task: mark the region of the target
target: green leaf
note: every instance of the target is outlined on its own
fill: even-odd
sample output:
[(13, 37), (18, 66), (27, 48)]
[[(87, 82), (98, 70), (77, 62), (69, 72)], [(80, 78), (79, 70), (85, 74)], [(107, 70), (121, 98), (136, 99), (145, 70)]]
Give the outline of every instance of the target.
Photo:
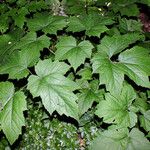
[(23, 110), (24, 112), (27, 108), (26, 107), (26, 103), (25, 98), (26, 98), (23, 92), (17, 91), (19, 92), (15, 92), (15, 90), (13, 84), (9, 82), (1, 82), (0, 85), (0, 101), (2, 104), (2, 109), (0, 113), (0, 116), (1, 128), (6, 136), (10, 143), (11, 144), (13, 144), (18, 137), (21, 133), (21, 129), (25, 124), (25, 120), (23, 114)]
[(146, 99), (142, 98), (137, 98), (133, 104), (136, 108), (138, 108), (141, 113), (143, 113), (147, 111), (148, 109), (148, 104)]
[(98, 52), (100, 53), (95, 54), (94, 58), (92, 59), (93, 65), (92, 64), (93, 72), (94, 73), (99, 73), (100, 75), (100, 84), (105, 84), (107, 90), (112, 92), (117, 93), (119, 94), (121, 91), (122, 86), (124, 79), (124, 75), (123, 73), (118, 66), (118, 64), (116, 63), (114, 63), (110, 60), (109, 60), (107, 55), (103, 53), (102, 53)]
[(129, 19), (129, 20), (125, 18), (121, 18), (119, 21), (120, 25), (119, 23), (119, 27), (120, 31), (124, 33), (129, 32), (140, 31), (141, 33), (142, 29), (142, 23), (140, 21), (132, 20), (134, 19)]
[(118, 60), (119, 60), (121, 64), (121, 68), (124, 73), (125, 74), (129, 76), (136, 84), (145, 87), (150, 87), (150, 84), (148, 76), (150, 75), (150, 59), (149, 50), (145, 49), (141, 47), (135, 46), (137, 47), (135, 47), (120, 54)]
[(27, 33), (24, 37), (20, 39), (19, 43), (16, 44), (18, 45), (15, 45), (14, 49), (25, 49), (29, 51), (35, 51), (39, 52), (40, 51), (44, 49), (42, 48), (48, 48), (50, 45), (50, 39), (45, 35), (43, 35), (39, 37), (37, 37), (36, 32), (31, 32)]
[(147, 97), (150, 98), (150, 90), (147, 90)]
[(28, 10), (31, 12), (37, 12), (42, 10), (43, 9), (49, 9), (50, 6), (46, 3), (48, 3), (48, 1), (30, 1), (30, 3), (28, 3)]
[(14, 50), (14, 49), (13, 47), (18, 44), (18, 42), (23, 35), (24, 32), (23, 31), (19, 29), (20, 30), (15, 30), (9, 33), (10, 34), (5, 34), (0, 36), (0, 62), (1, 66), (3, 63), (4, 65), (6, 61), (7, 63), (7, 58), (8, 60), (11, 54)]
[(56, 54), (56, 60), (61, 60), (68, 59), (68, 60), (73, 68), (76, 70), (83, 62), (84, 64), (84, 62), (86, 58), (90, 58), (91, 57), (93, 45), (88, 41), (83, 41), (78, 44), (77, 43), (75, 38), (71, 37), (61, 37), (60, 41), (56, 44), (57, 50), (55, 54)]
[(99, 100), (98, 94), (94, 93), (94, 91), (86, 89), (82, 90), (82, 93), (78, 96), (79, 102), (78, 104), (79, 106), (80, 115), (84, 114), (89, 108), (91, 108), (92, 105), (95, 100), (96, 102), (98, 98)]
[(133, 16), (137, 17), (139, 14), (139, 9), (136, 4), (135, 5), (136, 0), (125, 0), (119, 1), (121, 0), (115, 0), (117, 1), (113, 1), (112, 4), (113, 5), (112, 8), (114, 11), (115, 12), (117, 13), (119, 11), (120, 12), (122, 16), (126, 16), (130, 17)]
[(21, 28), (23, 28), (24, 23), (26, 22), (26, 18), (25, 17), (28, 13), (28, 9), (25, 7), (21, 7), (21, 8), (17, 10), (16, 8), (16, 12), (13, 8), (13, 12), (14, 14), (9, 13), (11, 14), (9, 15), (12, 15), (12, 19), (13, 18), (15, 22), (15, 26), (16, 25)]
[(110, 129), (103, 132), (99, 135), (98, 136), (98, 137), (93, 140), (91, 145), (89, 149), (92, 150), (98, 150), (102, 149), (109, 150), (113, 149), (116, 150), (149, 150), (150, 145), (149, 141), (145, 138), (143, 133), (136, 128), (133, 128), (129, 134), (128, 129), (124, 128), (120, 129)]
[(149, 150), (150, 148), (150, 142), (145, 138), (143, 133), (140, 131), (138, 130), (140, 129), (134, 128), (133, 128), (130, 133), (129, 136), (129, 141), (126, 149), (129, 150)]
[(79, 91), (82, 93), (78, 94), (78, 99), (79, 111), (80, 115), (82, 115), (90, 108), (91, 108), (92, 105), (94, 101), (97, 102), (101, 101), (102, 99), (103, 101), (103, 94), (104, 94), (102, 90), (98, 90), (99, 86), (97, 81), (95, 81), (97, 80), (93, 81), (89, 84), (89, 88), (86, 88)]
[(142, 126), (146, 131), (150, 131), (150, 110), (146, 111), (145, 114), (144, 112), (142, 116), (141, 114), (139, 119), (141, 124), (141, 128)]
[(42, 100), (42, 102), (47, 111), (51, 114), (56, 110), (60, 115), (64, 114), (71, 117), (76, 118), (74, 119), (78, 120), (78, 107), (76, 102), (75, 101), (77, 100), (77, 96), (71, 92), (75, 90), (79, 87), (73, 82), (62, 75), (68, 71), (69, 67), (65, 63), (56, 61), (52, 62), (51, 59), (46, 59), (48, 60), (41, 61), (35, 66), (35, 70), (37, 75), (31, 75), (28, 80), (28, 88), (33, 96), (33, 97), (37, 97), (40, 96)]
[(9, 21), (7, 13), (3, 14), (2, 13), (1, 18), (2, 18), (4, 19), (0, 19), (0, 32), (4, 33), (8, 30), (9, 26)]
[(107, 36), (105, 36), (102, 40), (100, 45), (98, 45), (98, 50), (99, 52), (104, 51), (106, 52), (110, 59), (113, 55), (117, 54), (122, 51), (126, 48), (131, 44), (134, 43), (139, 40), (143, 39), (143, 35), (141, 35), (138, 33), (127, 33), (129, 34), (121, 35), (115, 35), (111, 37)]
[(99, 16), (98, 14), (94, 15), (90, 14), (88, 15), (76, 17), (74, 16), (69, 18), (69, 22), (67, 30), (70, 31), (74, 32), (78, 32), (86, 30), (86, 35), (91, 36), (97, 36), (99, 37), (101, 33), (102, 33), (108, 30), (108, 28), (104, 25), (109, 25), (113, 23), (112, 19), (110, 18), (105, 17), (105, 20), (103, 16)]
[(16, 51), (13, 53), (11, 55), (7, 61), (4, 65), (0, 66), (0, 74), (4, 74), (8, 73), (9, 74), (9, 78), (14, 79), (19, 79), (27, 76), (29, 73), (28, 67), (30, 67), (34, 65), (38, 60), (40, 56), (40, 49), (41, 51), (44, 47), (48, 47), (50, 42), (49, 41), (48, 37), (44, 36), (44, 35), (38, 38), (36, 38), (36, 33), (29, 33), (24, 37), (23, 37), (17, 45), (12, 48), (17, 49), (21, 49), (21, 51)]
[(150, 0), (139, 0), (140, 3), (147, 4), (149, 7), (150, 5)]
[(93, 140), (91, 145), (89, 149), (92, 150), (125, 150), (128, 140), (128, 131), (125, 129), (112, 129), (114, 130), (110, 129), (112, 130), (106, 130), (99, 135)]
[(32, 31), (37, 31), (41, 30), (46, 33), (53, 34), (57, 34), (57, 33), (58, 30), (62, 30), (67, 24), (66, 19), (65, 21), (65, 17), (61, 16), (52, 16), (48, 14), (39, 14), (35, 16), (34, 17), (33, 19), (29, 19), (27, 25), (28, 23), (28, 26), (31, 32)]
[(81, 14), (85, 14), (86, 13), (85, 2), (84, 1), (74, 0), (67, 0), (63, 2), (67, 2), (64, 4), (66, 5), (65, 9), (68, 14), (74, 14), (72, 15)]
[(7, 62), (2, 66), (0, 66), (0, 74), (9, 74), (9, 78), (14, 79), (20, 79), (27, 76), (29, 73), (28, 67), (29, 67), (33, 66), (38, 59), (39, 57), (39, 53), (36, 52), (38, 51), (30, 51), (30, 52), (26, 50), (21, 50), (23, 51), (17, 51), (12, 54)]
[(124, 7), (120, 9), (121, 15), (124, 16), (125, 15), (130, 17), (131, 16), (136, 16), (137, 17), (138, 16), (140, 12), (139, 13), (139, 9), (136, 4), (131, 4), (133, 5), (129, 5), (126, 7)]
[[(111, 57), (120, 52), (124, 49), (130, 44), (135, 42), (136, 40), (140, 39), (140, 35), (132, 33), (134, 34), (129, 34), (116, 36), (112, 37), (107, 37), (102, 40), (102, 44), (99, 45), (98, 49), (98, 53), (95, 54), (92, 60), (93, 64), (92, 66), (93, 70), (93, 73), (99, 73), (100, 75), (100, 84), (105, 84), (108, 91), (114, 92), (119, 94), (121, 92), (122, 84), (124, 79), (124, 75), (126, 75), (130, 77), (135, 83), (144, 87), (150, 87), (150, 82), (149, 84), (148, 76), (150, 73), (150, 69), (148, 66), (150, 65), (150, 61), (149, 57), (148, 50), (141, 47), (136, 46), (129, 50), (128, 49), (120, 54), (118, 58), (119, 59), (117, 59), (113, 61), (111, 60), (112, 58)], [(143, 59), (143, 55), (144, 57), (146, 59)]]
[(116, 95), (111, 93), (106, 93), (105, 96), (105, 100), (100, 101), (97, 107), (95, 114), (100, 117), (103, 117), (103, 121), (106, 123), (112, 123), (127, 127), (133, 127), (137, 121), (137, 117), (135, 113), (130, 110), (130, 108), (132, 105), (133, 100), (136, 98), (136, 94), (133, 89), (130, 85), (124, 84), (122, 91), (120, 95)]
[(81, 76), (82, 78), (82, 80), (92, 80), (92, 71), (90, 67), (89, 66), (85, 66), (84, 68), (80, 70), (77, 74)]

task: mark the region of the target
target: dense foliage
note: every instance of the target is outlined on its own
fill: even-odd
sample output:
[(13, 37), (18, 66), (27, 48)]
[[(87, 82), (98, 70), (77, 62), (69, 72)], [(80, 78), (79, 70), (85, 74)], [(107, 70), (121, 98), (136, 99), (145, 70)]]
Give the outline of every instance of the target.
[(61, 0), (6, 0), (0, 2), (0, 131), (0, 149), (48, 149), (55, 150), (59, 149), (74, 150), (82, 149), (99, 150), (149, 150), (150, 148), (150, 90), (150, 84), (149, 80), (150, 72), (150, 33), (146, 32), (148, 27), (143, 26), (139, 19), (143, 9), (149, 11), (150, 4), (150, 0)]

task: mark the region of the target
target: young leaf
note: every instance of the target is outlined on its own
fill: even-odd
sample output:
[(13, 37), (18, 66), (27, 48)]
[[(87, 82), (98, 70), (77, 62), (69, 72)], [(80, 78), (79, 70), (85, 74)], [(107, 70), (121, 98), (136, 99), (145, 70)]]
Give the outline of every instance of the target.
[(87, 66), (86, 66), (78, 72), (76, 73), (83, 78), (81, 79), (83, 80), (92, 80), (92, 71), (91, 67)]
[(138, 110), (139, 108), (139, 110), (142, 114), (148, 110), (149, 106), (146, 99), (142, 98), (137, 98), (133, 104)]
[(79, 87), (75, 84), (76, 83), (72, 81), (63, 76), (68, 70), (69, 68), (69, 66), (62, 62), (55, 61), (53, 62), (52, 63), (51, 59), (46, 59), (48, 60), (41, 61), (35, 66), (35, 70), (37, 74), (38, 75), (31, 75), (28, 80), (28, 88), (32, 94), (34, 98), (40, 96), (42, 100), (42, 102), (44, 106), (51, 115), (55, 110), (61, 115), (64, 114), (71, 117), (76, 118), (74, 119), (78, 120), (78, 107), (76, 102), (75, 102), (77, 99), (76, 95), (71, 92), (75, 90)]
[(12, 18), (13, 18), (15, 22), (15, 26), (16, 25), (21, 28), (23, 28), (23, 26), (26, 20), (25, 16), (28, 14), (28, 9), (25, 7), (21, 7), (21, 8), (17, 10), (16, 8), (16, 12), (13, 8), (13, 14), (11, 14), (11, 13), (10, 11), (10, 15), (12, 15)]
[(0, 101), (2, 105), (2, 109), (0, 113), (0, 118), (1, 128), (6, 136), (10, 143), (11, 144), (13, 144), (18, 137), (21, 133), (21, 129), (25, 124), (24, 116), (23, 115), (23, 110), (24, 112), (27, 108), (26, 107), (26, 103), (25, 98), (26, 98), (23, 92), (17, 91), (19, 92), (15, 92), (15, 90), (13, 84), (9, 82), (1, 82), (0, 85)]
[(58, 42), (56, 46), (57, 48), (57, 50), (55, 54), (56, 54), (56, 60), (61, 60), (68, 59), (68, 60), (73, 68), (76, 70), (83, 62), (84, 64), (84, 62), (86, 58), (90, 58), (91, 56), (93, 45), (88, 41), (83, 41), (78, 44), (77, 43), (75, 38), (71, 37), (62, 37), (59, 42)]
[[(82, 115), (90, 108), (91, 108), (92, 105), (94, 101), (96, 102), (100, 102), (98, 101), (103, 100), (103, 91), (98, 90), (99, 86), (99, 83), (95, 80), (96, 81), (91, 81), (93, 82), (89, 83), (89, 88), (86, 88), (79, 91), (82, 93), (78, 94), (78, 99), (79, 111), (80, 115)], [(97, 85), (95, 88), (95, 84)]]
[(137, 117), (135, 113), (130, 110), (130, 105), (131, 107), (132, 101), (136, 98), (136, 94), (133, 89), (130, 85), (125, 84), (123, 87), (122, 91), (120, 95), (116, 95), (111, 93), (106, 93), (105, 96), (105, 100), (100, 101), (97, 107), (97, 109), (95, 113), (97, 115), (100, 117), (103, 117), (103, 121), (106, 123), (112, 123), (127, 127), (133, 127), (137, 121)]
[(142, 127), (147, 131), (150, 131), (150, 110), (146, 111), (142, 116), (141, 114), (139, 119), (140, 120), (141, 126)]
[(52, 16), (48, 14), (40, 14), (36, 15), (33, 19), (29, 19), (28, 22), (28, 26), (31, 32), (32, 31), (36, 31), (41, 30), (46, 33), (52, 34), (56, 34), (58, 30), (62, 30), (67, 24), (66, 19), (65, 21), (65, 17), (61, 16)]

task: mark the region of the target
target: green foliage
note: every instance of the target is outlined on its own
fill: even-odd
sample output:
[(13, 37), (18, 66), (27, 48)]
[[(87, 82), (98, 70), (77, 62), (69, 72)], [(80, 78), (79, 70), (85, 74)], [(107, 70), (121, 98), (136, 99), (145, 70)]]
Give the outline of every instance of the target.
[(56, 110), (60, 115), (64, 114), (68, 116), (70, 116), (78, 120), (78, 107), (76, 102), (75, 101), (77, 100), (77, 96), (71, 92), (75, 90), (79, 87), (74, 83), (74, 82), (68, 79), (63, 76), (69, 68), (65, 63), (56, 61), (52, 62), (51, 59), (46, 59), (48, 60), (41, 61), (40, 60), (36, 66), (35, 65), (35, 70), (37, 74), (37, 76), (33, 75), (30, 76), (28, 80), (28, 88), (34, 97), (40, 96), (42, 100), (43, 104), (47, 111), (51, 114)]
[(93, 143), (90, 148), (92, 150), (97, 150), (106, 148), (104, 149), (108, 150), (113, 149), (117, 149), (126, 150), (124, 149), (131, 150), (149, 150), (150, 143), (149, 142), (144, 136), (144, 134), (136, 128), (133, 128), (130, 132), (130, 134), (126, 129), (122, 128), (124, 129), (110, 129), (103, 132), (93, 141)]
[(46, 33), (52, 34), (56, 34), (57, 30), (61, 30), (62, 29), (66, 26), (67, 22), (66, 22), (64, 17), (60, 16), (51, 16), (51, 15), (47, 13), (48, 14), (36, 14), (33, 19), (29, 19), (28, 22), (28, 26), (30, 31), (37, 31), (41, 30)]
[(57, 48), (56, 55), (56, 60), (63, 60), (67, 59), (70, 63), (72, 67), (76, 70), (78, 66), (79, 67), (83, 62), (84, 64), (85, 59), (87, 58), (91, 58), (92, 50), (93, 46), (92, 45), (89, 41), (84, 41), (80, 42), (77, 46), (76, 40), (72, 37), (61, 37), (60, 41), (57, 43), (56, 48)]
[(90, 15), (80, 16), (78, 17), (74, 16), (69, 18), (69, 22), (67, 30), (69, 31), (76, 32), (84, 31), (84, 30), (86, 31), (86, 35), (91, 36), (97, 36), (99, 37), (101, 33), (105, 32), (109, 29), (104, 25), (109, 25), (113, 23), (113, 22), (112, 18), (106, 17), (104, 20), (103, 16), (100, 16), (96, 14), (88, 14)]
[(0, 149), (10, 148), (11, 149), (68, 149), (88, 149), (95, 150), (104, 149), (109, 150), (113, 149), (128, 150), (148, 150), (150, 146), (149, 138), (150, 136), (150, 84), (149, 80), (150, 72), (150, 38), (149, 33), (142, 32), (142, 24), (139, 19), (139, 14), (142, 6), (150, 6), (149, 0), (112, 0), (108, 1), (102, 0), (48, 0), (42, 1), (8, 0), (0, 2), (0, 127), (1, 131), (0, 144)]
[(132, 128), (136, 124), (137, 120), (137, 117), (134, 111), (133, 109), (132, 111), (132, 103), (135, 98), (136, 98), (136, 94), (132, 88), (128, 85), (125, 84), (123, 87), (120, 95), (118, 95), (110, 93), (105, 93), (105, 100), (100, 101), (97, 107), (97, 109), (95, 113), (97, 115), (100, 117), (103, 117), (103, 121), (107, 123), (112, 123), (123, 126)]
[(23, 111), (27, 110), (26, 109), (26, 103), (25, 98), (26, 98), (23, 92), (20, 91), (16, 92), (14, 91), (14, 87), (12, 83), (8, 82), (1, 82), (0, 85), (0, 90), (1, 92), (0, 97), (2, 109), (0, 113), (0, 118), (1, 128), (6, 136), (10, 143), (11, 144), (13, 144), (16, 139), (18, 138), (19, 134), (21, 134), (21, 127), (25, 125), (25, 120), (23, 115)]

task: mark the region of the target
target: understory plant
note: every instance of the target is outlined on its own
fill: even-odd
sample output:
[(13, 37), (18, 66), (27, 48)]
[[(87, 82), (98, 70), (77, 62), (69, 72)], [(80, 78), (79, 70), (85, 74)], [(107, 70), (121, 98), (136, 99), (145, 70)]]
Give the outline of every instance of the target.
[(150, 72), (150, 33), (143, 31), (143, 26), (139, 18), (141, 13), (149, 13), (150, 0), (49, 0), (2, 0), (0, 3), (0, 131), (0, 149), (23, 149), (78, 150), (82, 150), (86, 149), (93, 150), (150, 150), (150, 141), (150, 84), (149, 80)]

